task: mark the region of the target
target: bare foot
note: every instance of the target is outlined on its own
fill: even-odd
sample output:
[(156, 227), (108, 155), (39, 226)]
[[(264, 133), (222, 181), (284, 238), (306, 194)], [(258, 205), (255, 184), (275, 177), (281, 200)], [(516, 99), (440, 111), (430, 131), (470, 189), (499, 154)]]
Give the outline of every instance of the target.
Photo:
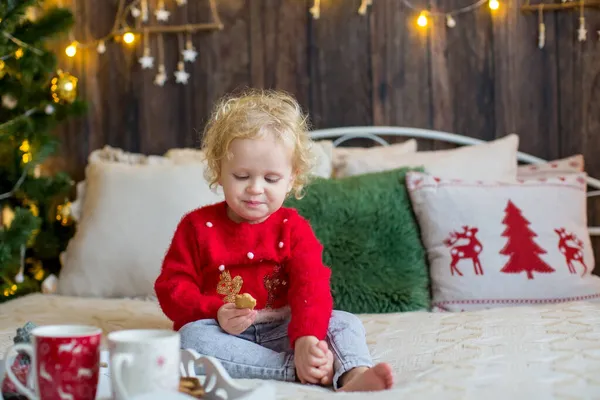
[(351, 392), (378, 391), (392, 388), (393, 382), (393, 376), (391, 366), (386, 363), (380, 363), (371, 368), (358, 367), (347, 372), (342, 378), (343, 385), (338, 391)]
[(319, 367), (320, 370), (326, 372), (326, 374), (320, 381), (321, 385), (327, 386), (331, 385), (333, 378), (334, 373), (333, 368), (333, 360), (334, 362), (333, 354), (329, 348), (326, 342), (322, 340), (316, 345), (324, 352), (322, 353), (326, 354), (327, 362), (323, 365)]

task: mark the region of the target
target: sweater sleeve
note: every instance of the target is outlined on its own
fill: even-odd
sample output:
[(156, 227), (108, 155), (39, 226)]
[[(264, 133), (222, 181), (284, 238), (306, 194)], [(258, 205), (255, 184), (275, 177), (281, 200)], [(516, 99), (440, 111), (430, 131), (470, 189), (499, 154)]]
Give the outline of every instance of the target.
[(287, 264), (289, 280), (288, 302), (291, 309), (291, 320), (287, 331), (292, 349), (297, 338), (304, 336), (315, 336), (322, 341), (326, 336), (332, 311), (333, 303), (330, 287), (331, 270), (324, 265), (322, 259), (322, 246), (316, 237), (309, 223), (297, 214), (291, 235), (292, 243), (290, 258)]
[(164, 259), (160, 274), (155, 283), (155, 291), (161, 307), (166, 316), (174, 322), (175, 329), (178, 329), (187, 323), (202, 319), (216, 319), (218, 309), (223, 305), (223, 301), (218, 297), (205, 295), (200, 291), (201, 283), (202, 258), (198, 246), (198, 233), (191, 220), (186, 215), (178, 225)]

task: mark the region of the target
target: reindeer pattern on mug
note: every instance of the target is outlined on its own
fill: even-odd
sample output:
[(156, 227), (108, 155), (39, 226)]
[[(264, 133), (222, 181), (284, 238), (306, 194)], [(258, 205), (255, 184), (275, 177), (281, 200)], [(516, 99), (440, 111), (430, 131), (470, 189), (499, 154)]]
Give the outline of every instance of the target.
[(100, 339), (98, 335), (84, 338), (63, 338), (45, 337), (37, 338), (40, 342), (36, 354), (39, 392), (50, 396), (42, 398), (54, 398), (62, 400), (95, 399), (98, 382), (100, 356), (99, 345)]
[[(505, 227), (501, 235), (506, 241), (499, 254), (509, 257), (504, 265), (499, 271), (506, 274), (514, 274), (519, 275), (523, 273), (528, 280), (533, 280), (537, 274), (550, 274), (556, 272), (558, 265), (552, 266), (542, 256), (548, 252), (535, 239), (539, 235), (530, 227), (531, 223), (524, 215), (523, 211), (509, 199), (505, 208), (502, 223)], [(452, 230), (442, 243), (450, 249), (450, 275), (462, 277), (465, 266), (471, 265), (475, 276), (484, 276), (484, 267), (481, 262), (480, 257), (484, 249), (484, 245), (478, 238), (479, 229), (474, 226), (464, 225), (461, 230)], [(584, 259), (584, 245), (582, 240), (564, 227), (552, 229), (557, 236), (557, 248), (564, 257), (566, 265), (570, 274), (577, 274), (577, 267), (582, 268), (581, 277), (589, 271)]]

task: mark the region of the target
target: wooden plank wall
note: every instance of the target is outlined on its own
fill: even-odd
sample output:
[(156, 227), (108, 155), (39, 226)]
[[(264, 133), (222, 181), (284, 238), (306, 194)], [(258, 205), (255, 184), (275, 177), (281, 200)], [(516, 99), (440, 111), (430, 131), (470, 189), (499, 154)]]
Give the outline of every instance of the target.
[[(588, 173), (600, 178), (600, 43), (597, 31), (600, 27), (600, 9), (585, 10), (589, 40), (577, 42), (578, 11), (545, 14), (546, 48), (537, 49), (538, 15), (520, 13), (518, 0), (504, 0), (493, 15), (487, 6), (456, 18), (457, 26), (449, 30), (442, 21), (424, 30), (415, 26), (415, 13), (398, 0), (374, 0), (366, 17), (356, 14), (361, 0), (321, 0), (321, 19), (313, 20), (308, 12), (313, 0), (218, 0), (218, 8), (225, 27), (223, 31), (194, 34), (193, 41), (200, 54), (197, 62), (185, 65), (192, 76), (188, 86), (174, 84), (172, 75), (177, 59), (177, 37), (164, 38), (170, 81), (163, 89), (152, 84), (155, 71), (141, 70), (137, 62), (142, 48), (126, 49), (112, 43), (102, 56), (91, 50), (79, 53), (74, 59), (61, 58), (61, 66), (80, 77), (79, 89), (92, 105), (86, 118), (66, 124), (58, 133), (63, 140), (62, 166), (80, 180), (88, 153), (106, 144), (137, 152), (160, 154), (172, 147), (195, 146), (214, 101), (224, 94), (242, 87), (281, 88), (292, 92), (310, 114), (314, 128), (359, 125), (397, 125), (438, 129), (489, 140), (513, 132), (520, 134), (520, 150), (549, 160), (577, 153), (585, 154)], [(118, 0), (70, 0), (78, 21), (75, 36), (84, 40), (100, 36), (111, 30)], [(206, 22), (209, 18), (208, 0), (188, 0), (188, 7), (173, 10), (172, 22)], [(415, 4), (440, 12), (472, 4), (474, 0), (411, 0)], [(600, 206), (591, 207), (590, 218), (600, 223)], [(440, 148), (448, 145), (436, 143), (420, 143), (421, 149)], [(155, 40), (151, 48), (156, 55), (157, 48)], [(174, 1), (165, 2), (174, 9)]]

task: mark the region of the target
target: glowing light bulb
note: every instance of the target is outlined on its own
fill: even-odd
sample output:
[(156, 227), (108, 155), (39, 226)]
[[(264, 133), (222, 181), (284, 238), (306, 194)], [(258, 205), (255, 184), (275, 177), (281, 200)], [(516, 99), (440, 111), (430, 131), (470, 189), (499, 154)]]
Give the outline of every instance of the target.
[(490, 0), (489, 3), (489, 8), (493, 10), (497, 10), (498, 9), (500, 5), (498, 0)]
[(76, 42), (73, 42), (65, 49), (65, 53), (70, 57), (74, 57), (77, 51), (77, 47)]
[(135, 40), (135, 36), (133, 33), (129, 32), (128, 32), (124, 34), (123, 37), (124, 42), (130, 44), (134, 42)]
[(417, 20), (417, 24), (421, 27), (426, 27), (428, 23), (428, 20), (426, 16), (425, 12), (421, 12)]
[(72, 82), (66, 82), (63, 86), (64, 90), (68, 91), (72, 91), (74, 87), (74, 86)]
[(28, 141), (29, 140), (24, 140), (19, 148), (22, 152), (29, 152), (30, 150), (30, 145)]

